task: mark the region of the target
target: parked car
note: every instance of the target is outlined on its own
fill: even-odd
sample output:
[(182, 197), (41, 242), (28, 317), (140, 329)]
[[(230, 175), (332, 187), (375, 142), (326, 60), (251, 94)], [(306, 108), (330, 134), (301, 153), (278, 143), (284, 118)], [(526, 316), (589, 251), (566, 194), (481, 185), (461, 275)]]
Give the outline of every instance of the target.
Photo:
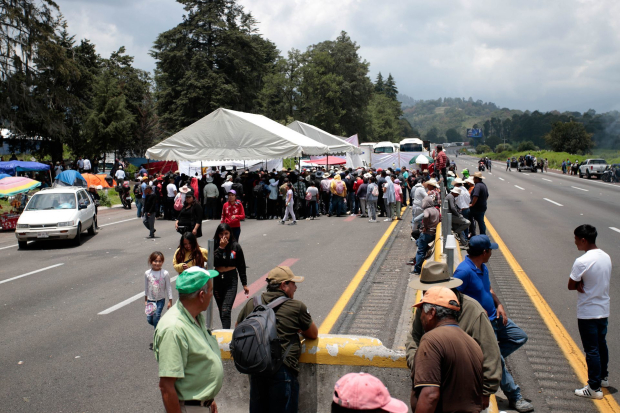
[(81, 245), (81, 235), (84, 230), (88, 230), (89, 234), (93, 235), (97, 234), (97, 220), (94, 203), (84, 188), (74, 187), (58, 187), (56, 188), (43, 190), (33, 195), (17, 222), (15, 233), (20, 249), (26, 249), (28, 240), (59, 240), (66, 239), (73, 240), (76, 245)]
[(586, 159), (579, 167), (579, 177), (582, 178), (585, 176), (589, 179), (593, 176), (597, 176), (600, 178), (603, 174), (607, 167), (607, 162), (603, 159)]

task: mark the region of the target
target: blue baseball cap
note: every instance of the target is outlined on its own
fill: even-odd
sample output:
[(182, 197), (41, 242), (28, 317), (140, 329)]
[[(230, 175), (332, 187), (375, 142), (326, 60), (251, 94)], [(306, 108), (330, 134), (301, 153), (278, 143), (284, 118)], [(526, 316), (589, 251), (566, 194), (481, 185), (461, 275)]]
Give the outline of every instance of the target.
[(481, 251), (491, 249), (498, 249), (498, 243), (492, 243), (487, 235), (478, 235), (472, 237), (469, 241), (469, 248), (473, 250)]

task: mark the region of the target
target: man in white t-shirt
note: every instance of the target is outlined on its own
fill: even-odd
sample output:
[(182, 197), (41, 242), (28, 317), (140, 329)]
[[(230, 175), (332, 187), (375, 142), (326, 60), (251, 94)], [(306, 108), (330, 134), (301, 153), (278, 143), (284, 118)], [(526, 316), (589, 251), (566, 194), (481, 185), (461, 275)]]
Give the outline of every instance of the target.
[(126, 175), (123, 169), (119, 166), (119, 169), (116, 171), (115, 175), (118, 185), (122, 185), (122, 184), (126, 177)]
[(86, 157), (83, 161), (83, 169), (85, 173), (90, 173), (91, 171), (92, 166), (90, 160), (87, 158)]
[(588, 384), (583, 388), (575, 390), (575, 395), (588, 398), (603, 399), (603, 394), (600, 387), (609, 387), (608, 374), (608, 350), (606, 339), (608, 320), (610, 313), (610, 299), (609, 295), (612, 264), (609, 256), (595, 245), (597, 234), (596, 228), (590, 225), (582, 225), (574, 229), (575, 243), (579, 251), (586, 252), (574, 261), (568, 284), (568, 289), (578, 291), (577, 315), (579, 332), (586, 357), (586, 362), (588, 369)]

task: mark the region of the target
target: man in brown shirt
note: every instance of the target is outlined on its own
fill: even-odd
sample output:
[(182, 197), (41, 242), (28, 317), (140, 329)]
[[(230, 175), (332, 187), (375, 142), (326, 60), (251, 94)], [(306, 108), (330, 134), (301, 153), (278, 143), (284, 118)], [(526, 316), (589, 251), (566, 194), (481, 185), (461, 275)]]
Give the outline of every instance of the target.
[(415, 371), (413, 375), (413, 389), (411, 395), (411, 406), (414, 413), (452, 412), (477, 413), (483, 410), (483, 354), (478, 344), (458, 326), (457, 318), (461, 308), (455, 293), (444, 287), (431, 287), (425, 294), (422, 300), (415, 307), (422, 307), (420, 316), (425, 333), (422, 337), (419, 348), (415, 355)]

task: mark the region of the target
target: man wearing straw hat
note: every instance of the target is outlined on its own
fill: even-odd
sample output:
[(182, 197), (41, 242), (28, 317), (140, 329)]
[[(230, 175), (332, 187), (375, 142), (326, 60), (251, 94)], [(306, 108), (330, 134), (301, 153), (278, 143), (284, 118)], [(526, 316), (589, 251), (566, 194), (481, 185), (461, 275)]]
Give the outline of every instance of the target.
[[(471, 194), (470, 212), (471, 222), (476, 221), (479, 228), (479, 235), (486, 235), (486, 225), (484, 221), (485, 213), (487, 209), (488, 190), (486, 185), (483, 181), (484, 178), (481, 172), (475, 172), (473, 178), (475, 186)], [(476, 235), (470, 226), (471, 236)]]
[[(410, 283), (408, 287), (418, 290), (425, 291), (435, 286), (449, 288), (454, 292), (461, 307), (457, 320), (460, 328), (477, 342), (483, 352), (483, 379), (482, 388), (484, 409), (488, 406), (490, 396), (498, 390), (502, 376), (502, 369), (499, 348), (493, 327), (483, 307), (474, 299), (461, 293), (457, 289), (463, 282), (459, 279), (449, 276), (447, 263), (430, 261), (424, 265), (421, 275)], [(413, 377), (415, 369), (414, 361), (421, 339), (425, 333), (421, 320), (421, 312), (416, 309), (411, 329), (405, 341), (407, 362)]]
[(159, 386), (166, 412), (171, 413), (209, 412), (217, 413), (217, 407), (214, 399), (222, 387), (223, 379), (223, 366), (217, 341), (206, 327), (203, 311), (207, 309), (213, 296), (213, 278), (220, 274), (216, 271), (194, 266), (181, 273), (176, 281), (176, 288), (179, 293), (179, 301), (160, 319), (154, 334), (153, 350), (159, 365)]

